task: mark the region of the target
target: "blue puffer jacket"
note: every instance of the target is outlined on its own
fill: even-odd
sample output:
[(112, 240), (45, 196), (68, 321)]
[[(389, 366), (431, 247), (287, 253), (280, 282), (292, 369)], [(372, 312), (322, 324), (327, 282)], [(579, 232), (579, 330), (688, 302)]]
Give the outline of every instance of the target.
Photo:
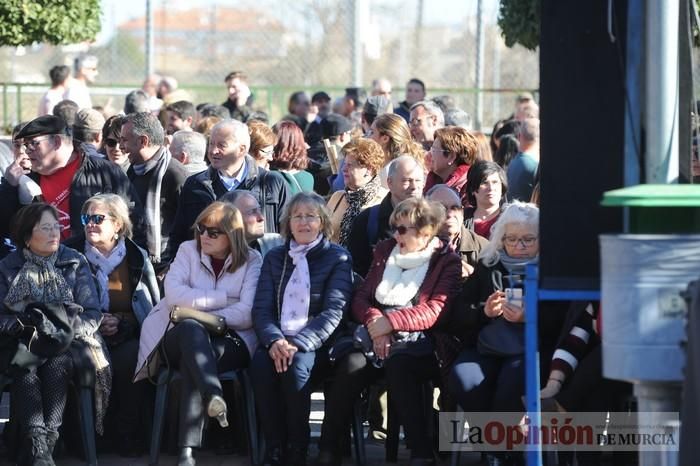
[[(288, 337), (289, 341), (304, 352), (315, 351), (334, 340), (334, 334), (346, 312), (350, 303), (353, 286), (352, 261), (348, 251), (324, 238), (321, 242), (307, 253), (311, 284), (309, 310), (309, 320), (306, 326), (293, 337)], [(267, 348), (276, 340), (285, 338), (280, 325), (281, 308), (285, 287), (295, 267), (288, 253), (289, 241), (271, 250), (265, 255), (257, 288), (252, 314), (255, 328), (260, 344)]]

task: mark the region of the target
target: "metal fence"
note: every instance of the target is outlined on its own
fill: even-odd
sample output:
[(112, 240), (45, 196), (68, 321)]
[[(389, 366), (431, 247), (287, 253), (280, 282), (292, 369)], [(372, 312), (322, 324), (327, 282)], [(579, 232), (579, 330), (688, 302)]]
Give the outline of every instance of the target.
[[(297, 90), (325, 90), (335, 97), (347, 86), (359, 81), (367, 88), (373, 79), (384, 77), (393, 82), (395, 103), (403, 99), (401, 88), (413, 76), (426, 82), (430, 96), (450, 93), (466, 111), (473, 113), (476, 105), (477, 1), (444, 0), (299, 0), (292, 2), (265, 0), (232, 2), (205, 0), (196, 3), (173, 0), (166, 2), (153, 0), (153, 63), (155, 72), (174, 77), (193, 94), (196, 102), (222, 102), (226, 96), (222, 78), (232, 70), (244, 70), (258, 94), (258, 100), (275, 118), (281, 116), (289, 94)], [(43, 83), (38, 87), (13, 84), (3, 89), (3, 124), (30, 117), (37, 93), (46, 88), (49, 67), (58, 64), (70, 64), (77, 53), (88, 52), (100, 57), (99, 74), (92, 93), (96, 104), (104, 104), (107, 97), (113, 97), (116, 108), (126, 92), (140, 86), (145, 75), (147, 54), (145, 2), (134, 0), (103, 0), (103, 30), (98, 41), (90, 46), (57, 47), (42, 45), (25, 48), (0, 48), (0, 83)], [(483, 87), (490, 89), (536, 89), (539, 85), (538, 54), (519, 47), (511, 49), (505, 47), (496, 24), (497, 0), (482, 0), (484, 5), (483, 34)], [(504, 97), (502, 92), (485, 92), (483, 125), (487, 127), (498, 118), (509, 113), (512, 106), (512, 96)]]

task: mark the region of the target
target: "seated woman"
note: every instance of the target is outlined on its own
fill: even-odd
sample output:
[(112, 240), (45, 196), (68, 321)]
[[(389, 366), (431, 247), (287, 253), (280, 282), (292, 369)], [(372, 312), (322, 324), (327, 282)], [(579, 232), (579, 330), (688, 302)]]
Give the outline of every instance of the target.
[(47, 316), (54, 307), (59, 315), (65, 311), (67, 325), (73, 329), (55, 354), (42, 354), (34, 366), (13, 376), (11, 391), (13, 413), (17, 413), (22, 439), (19, 463), (46, 466), (53, 465), (52, 452), (59, 435), (58, 430), (61, 425), (66, 401), (68, 385), (72, 372), (72, 358), (67, 350), (73, 335), (92, 335), (98, 328), (101, 316), (95, 283), (85, 257), (72, 249), (59, 244), (61, 227), (58, 221), (58, 212), (54, 207), (43, 203), (35, 203), (24, 207), (15, 215), (13, 222), (13, 239), (18, 249), (0, 262), (0, 314), (3, 318), (3, 329), (7, 323), (7, 316), (19, 317), (29, 309), (35, 314), (43, 308)]
[(466, 190), (470, 207), (466, 208), (464, 213), (465, 227), (484, 238), (490, 239), (492, 227), (499, 217), (501, 208), (505, 201), (508, 188), (505, 171), (495, 162), (479, 161), (472, 166), (467, 177)]
[(102, 322), (99, 331), (107, 345), (111, 359), (113, 388), (110, 397), (107, 418), (108, 425), (107, 434), (122, 456), (131, 457), (139, 456), (143, 447), (141, 440), (147, 434), (139, 427), (145, 393), (145, 382), (132, 383), (137, 361), (141, 325), (151, 310), (160, 300), (160, 294), (155, 274), (147, 253), (132, 241), (132, 227), (127, 205), (120, 196), (113, 194), (98, 194), (87, 200), (83, 206), (81, 219), (85, 229), (84, 234), (71, 237), (64, 245), (84, 253), (97, 280), (100, 305), (103, 313)]
[(435, 184), (446, 184), (459, 192), (463, 207), (469, 206), (467, 189), (466, 188), (467, 176), (471, 166), (476, 162), (479, 151), (479, 142), (464, 128), (452, 126), (438, 129), (435, 133), (435, 139), (430, 150), (430, 159), (429, 170), (424, 187), (424, 194)]
[(309, 424), (311, 386), (309, 379), (314, 371), (323, 370), (330, 345), (334, 342), (338, 327), (348, 306), (352, 291), (352, 267), (350, 255), (346, 250), (328, 241), (331, 234), (329, 214), (321, 197), (312, 193), (299, 193), (292, 198), (281, 222), (282, 232), (288, 243), (270, 250), (265, 257), (256, 294), (253, 315), (255, 329), (261, 344), (252, 361), (250, 371), (266, 445), (264, 465), (305, 466), (310, 435)]
[(125, 118), (121, 115), (115, 115), (106, 120), (102, 130), (102, 141), (99, 150), (100, 153), (105, 154), (106, 158), (120, 167), (125, 172), (129, 169), (130, 163), (127, 152), (121, 147), (120, 140), (121, 129)]
[(350, 231), (354, 220), (359, 213), (366, 208), (380, 203), (388, 191), (380, 186), (380, 181), (377, 175), (384, 162), (384, 153), (381, 147), (375, 142), (371, 140), (358, 138), (350, 142), (342, 148), (345, 155), (342, 175), (344, 179), (344, 190), (335, 192), (328, 201), (327, 205), (331, 212), (331, 221), (333, 232), (332, 241), (342, 246), (347, 247)]
[[(460, 297), (456, 302), (461, 304), (452, 308), (452, 330), (458, 334), (465, 347), (457, 356), (448, 376), (448, 390), (464, 411), (490, 411), (518, 413), (523, 409), (521, 398), (524, 392), (524, 311), (522, 289), (526, 264), (537, 260), (539, 249), (538, 227), (539, 223), (539, 210), (535, 205), (518, 202), (506, 206), (492, 230), (492, 240), (482, 251), (475, 273), (467, 280)], [(539, 321), (540, 351), (543, 362), (550, 358), (561, 327), (561, 312), (557, 309), (550, 312), (542, 308)], [(492, 461), (501, 461), (495, 455)]]
[[(227, 410), (218, 373), (247, 367), (258, 342), (252, 327), (251, 311), (262, 260), (259, 253), (249, 248), (246, 243), (241, 213), (229, 203), (215, 202), (204, 209), (195, 221), (195, 239), (183, 242), (164, 280), (165, 297), (151, 312), (142, 325), (136, 381), (146, 377), (157, 378), (159, 356), (162, 352), (171, 367), (179, 370), (182, 376), (179, 428), (179, 465), (194, 465), (193, 449), (201, 446), (205, 414), (215, 418), (224, 427), (228, 425)], [(212, 336), (205, 326), (195, 319), (187, 319), (174, 325), (170, 321), (171, 306), (191, 308), (225, 318), (228, 331), (224, 336)]]
[(424, 166), (425, 152), (420, 144), (413, 139), (408, 124), (401, 116), (390, 113), (385, 113), (377, 117), (372, 123), (368, 137), (381, 145), (385, 155), (383, 167), (379, 172), (382, 186), (388, 188), (387, 180), (389, 163), (402, 155), (407, 155), (411, 156)]
[(458, 293), (461, 279), (461, 262), (459, 256), (436, 236), (445, 216), (444, 208), (440, 204), (420, 199), (410, 198), (398, 204), (389, 219), (394, 231), (393, 238), (379, 243), (375, 248), (373, 263), (364, 282), (357, 291), (352, 302), (352, 318), (366, 326), (376, 360), (371, 363), (363, 353), (354, 352), (337, 362), (334, 382), (328, 395), (321, 439), (319, 464), (340, 465), (340, 441), (347, 430), (354, 401), (366, 385), (378, 375), (375, 366), (380, 366), (383, 360), (390, 397), (398, 413), (411, 449), (411, 465), (431, 464), (433, 460), (432, 443), (428, 431), (425, 410), (420, 408), (422, 382), (439, 378), (440, 373), (431, 331), (450, 299)]

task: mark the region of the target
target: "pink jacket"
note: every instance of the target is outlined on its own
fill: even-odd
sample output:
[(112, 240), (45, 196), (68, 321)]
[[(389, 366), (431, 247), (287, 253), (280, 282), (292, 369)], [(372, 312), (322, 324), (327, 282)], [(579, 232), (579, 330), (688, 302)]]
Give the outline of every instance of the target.
[(229, 328), (233, 329), (244, 340), (252, 357), (257, 345), (257, 338), (253, 328), (251, 311), (262, 264), (262, 257), (257, 251), (249, 250), (248, 262), (233, 273), (226, 272), (232, 258), (228, 258), (218, 278), (214, 274), (209, 256), (198, 252), (195, 239), (182, 243), (164, 281), (165, 296), (151, 311), (143, 323), (141, 331), (135, 381), (146, 377), (148, 371), (152, 377), (156, 377), (159, 360), (158, 351), (154, 351), (167, 330), (171, 327), (169, 318), (171, 306), (178, 305), (212, 313), (224, 317)]

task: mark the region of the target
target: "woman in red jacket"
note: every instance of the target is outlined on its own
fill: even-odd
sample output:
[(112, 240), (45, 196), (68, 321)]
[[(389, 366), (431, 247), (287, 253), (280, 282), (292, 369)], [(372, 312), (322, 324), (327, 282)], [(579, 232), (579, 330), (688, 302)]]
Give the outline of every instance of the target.
[(365, 386), (380, 374), (378, 367), (384, 366), (388, 388), (406, 434), (407, 442), (411, 447), (411, 465), (433, 464), (433, 455), (424, 410), (420, 408), (422, 382), (438, 378), (440, 374), (430, 330), (438, 319), (450, 298), (458, 293), (461, 274), (461, 259), (435, 236), (445, 217), (444, 208), (439, 204), (421, 199), (410, 198), (398, 204), (390, 218), (394, 238), (379, 243), (375, 248), (373, 262), (366, 279), (353, 298), (352, 307), (353, 318), (363, 325), (355, 336), (365, 333), (367, 346), (365, 353), (354, 352), (338, 361), (333, 387), (326, 400), (326, 410), (320, 446), (319, 465), (340, 465), (339, 442), (346, 430), (354, 401)]

